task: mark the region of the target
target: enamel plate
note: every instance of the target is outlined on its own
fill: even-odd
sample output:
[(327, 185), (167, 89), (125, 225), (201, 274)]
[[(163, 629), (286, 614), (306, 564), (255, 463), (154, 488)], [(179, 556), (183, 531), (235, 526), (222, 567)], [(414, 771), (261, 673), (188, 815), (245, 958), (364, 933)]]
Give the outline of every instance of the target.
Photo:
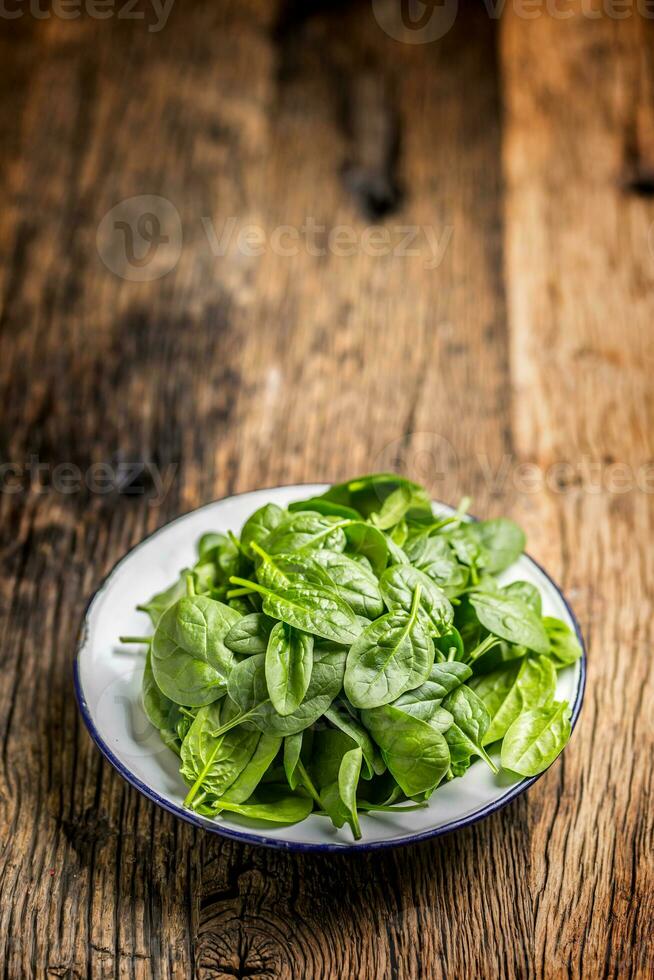
[[(428, 806), (411, 812), (361, 814), (362, 841), (354, 843), (348, 825), (337, 831), (328, 819), (315, 814), (297, 825), (281, 826), (223, 816), (212, 819), (196, 815), (181, 805), (187, 790), (178, 771), (179, 759), (162, 742), (142, 711), (140, 691), (144, 661), (143, 648), (120, 646), (118, 635), (144, 635), (151, 632), (150, 620), (134, 606), (169, 585), (183, 567), (194, 564), (196, 540), (206, 531), (239, 531), (246, 518), (263, 503), (274, 502), (281, 506), (324, 492), (326, 485), (301, 485), (251, 492), (214, 502), (179, 518), (148, 537), (117, 564), (93, 598), (87, 610), (74, 669), (76, 696), (87, 728), (102, 754), (127, 781), (152, 801), (193, 824), (244, 842), (297, 850), (335, 850), (392, 847), (444, 834), (475, 822), (497, 811), (531, 786), (536, 778), (511, 778), (504, 772), (496, 776), (479, 760), (462, 776), (436, 789)], [(576, 619), (558, 587), (531, 557), (524, 556), (501, 576), (504, 583), (520, 578), (536, 585), (542, 594), (544, 614), (556, 616), (572, 626), (584, 646)], [(578, 719), (584, 693), (586, 654), (581, 660), (558, 673), (557, 699), (567, 699), (572, 707), (572, 726)], [(435, 503), (437, 513), (451, 513), (451, 508)]]

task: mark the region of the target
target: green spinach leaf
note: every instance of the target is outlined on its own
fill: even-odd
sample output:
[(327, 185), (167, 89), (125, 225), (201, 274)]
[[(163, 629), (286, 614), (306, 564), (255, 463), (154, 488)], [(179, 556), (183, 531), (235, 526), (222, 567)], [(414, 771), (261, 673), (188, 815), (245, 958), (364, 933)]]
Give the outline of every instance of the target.
[(370, 779), (375, 775), (380, 775), (385, 771), (386, 767), (376, 746), (365, 727), (360, 722), (342, 703), (336, 701), (325, 711), (325, 718), (338, 729), (348, 735), (362, 751), (364, 768), (363, 779)]
[(243, 770), (254, 754), (260, 737), (257, 731), (245, 732), (232, 731), (216, 738), (214, 731), (220, 724), (225, 712), (225, 704), (214, 703), (200, 708), (181, 746), (181, 774), (191, 787), (184, 803), (189, 807), (200, 788), (213, 796), (221, 796)]
[(243, 803), (250, 798), (272, 764), (278, 753), (282, 743), (281, 737), (261, 733), (255, 751), (247, 764), (221, 798), (224, 802)]
[(358, 819), (356, 795), (363, 757), (361, 748), (354, 743), (350, 737), (341, 731), (325, 730), (317, 733), (314, 743), (314, 752), (311, 762), (311, 772), (319, 789), (320, 803), (336, 827), (342, 827), (346, 822), (350, 824), (355, 840), (361, 836)]
[(510, 665), (483, 677), (471, 685), (488, 709), (491, 719), (490, 724), (483, 739), (483, 745), (491, 744), (504, 736), (509, 727), (522, 711), (548, 705), (554, 696), (556, 684), (556, 672), (550, 659), (546, 657), (527, 657), (517, 665)]
[(250, 613), (234, 623), (225, 637), (225, 645), (233, 652), (240, 655), (252, 655), (266, 652), (271, 631), (275, 624), (273, 620), (261, 613)]
[[(470, 667), (460, 662), (453, 661), (442, 663), (435, 663), (432, 667), (428, 678), (424, 683), (412, 690), (406, 692), (393, 702), (392, 706), (406, 712), (427, 722), (435, 721), (440, 731), (446, 730), (443, 727), (448, 718), (442, 714), (443, 701), (472, 676), (472, 671)], [(452, 720), (450, 715), (450, 724)]]
[(385, 535), (388, 552), (387, 564), (390, 566), (401, 564), (408, 564), (410, 563), (408, 558), (402, 547), (396, 543), (390, 535)]
[(355, 614), (349, 605), (333, 590), (314, 585), (301, 586), (297, 584), (287, 588), (271, 589), (251, 581), (233, 577), (231, 583), (243, 586), (263, 595), (263, 612), (267, 615), (305, 632), (319, 636), (336, 643), (350, 645), (362, 630)]
[(292, 735), (310, 726), (322, 716), (342, 689), (346, 651), (336, 647), (314, 648), (314, 660), (310, 683), (303, 701), (293, 713), (285, 716), (278, 714), (270, 699), (265, 678), (265, 655), (256, 655), (248, 658), (235, 666), (230, 675), (228, 693), (240, 710), (235, 723), (253, 725), (263, 732), (280, 736)]
[(308, 817), (313, 808), (313, 800), (308, 797), (297, 794), (288, 793), (284, 794), (279, 793), (274, 800), (267, 802), (260, 802), (252, 798), (245, 803), (237, 803), (229, 801), (226, 797), (217, 800), (213, 813), (219, 813), (223, 811), (233, 813), (251, 820), (259, 820), (274, 823), (291, 824), (300, 822)]
[[(297, 587), (301, 588), (307, 585), (314, 585), (334, 590), (334, 584), (328, 572), (314, 556), (322, 553), (317, 551), (306, 553), (298, 552), (287, 554), (269, 555), (261, 548), (254, 543), (253, 547), (261, 560), (256, 571), (257, 578), (260, 584), (267, 588), (272, 589)], [(329, 554), (341, 554), (335, 552)]]
[(274, 503), (270, 503), (263, 506), (253, 513), (244, 524), (241, 533), (241, 546), (248, 556), (253, 557), (251, 546), (253, 541), (261, 546), (274, 529), (278, 526), (288, 517), (288, 513)]
[(426, 513), (431, 515), (431, 501), (422, 487), (406, 483), (393, 490), (384, 500), (379, 510), (371, 515), (370, 520), (374, 525), (382, 530), (387, 530), (392, 528), (405, 518), (411, 510), (416, 510), (420, 513)]
[(272, 704), (279, 714), (287, 716), (297, 710), (307, 692), (313, 667), (313, 637), (282, 622), (278, 622), (271, 631), (265, 657), (265, 674), (267, 687)]
[(525, 776), (534, 776), (544, 771), (557, 757), (569, 739), (571, 730), (569, 702), (553, 702), (549, 705), (521, 713), (508, 730), (502, 744), (501, 761), (504, 768)]
[(381, 615), (384, 609), (378, 581), (365, 558), (358, 561), (343, 553), (320, 550), (313, 554), (314, 561), (324, 568), (339, 594), (357, 614), (372, 620)]
[(224, 604), (205, 596), (182, 597), (162, 615), (156, 628), (151, 646), (151, 664), (157, 687), (169, 698), (179, 704), (190, 706), (200, 706), (208, 704), (222, 696), (226, 692), (227, 680), (233, 665), (233, 653), (224, 645), (224, 639), (231, 627), (239, 618), (239, 614)]
[(576, 635), (565, 622), (554, 617), (544, 617), (543, 623), (550, 642), (549, 654), (558, 670), (577, 661), (582, 655), (582, 648)]
[(159, 732), (165, 744), (178, 754), (180, 750), (178, 725), (183, 717), (178, 704), (174, 702), (161, 692), (155, 681), (151, 665), (151, 652), (148, 648), (142, 682), (142, 702), (145, 713), (149, 721)]
[(402, 610), (391, 612), (373, 622), (352, 645), (348, 654), (344, 685), (346, 694), (352, 705), (359, 708), (371, 708), (390, 703), (406, 691), (421, 684), (428, 676), (434, 660), (433, 642), (420, 623), (418, 612), (421, 588), (417, 585), (411, 610), (407, 613)]
[(445, 534), (455, 550), (460, 562), (478, 568), (482, 568), (495, 575), (508, 567), (520, 557), (525, 548), (525, 534), (519, 526), (507, 518), (499, 518), (485, 521), (463, 523)]
[(450, 661), (462, 661), (464, 658), (464, 647), (463, 640), (459, 631), (455, 626), (450, 625), (442, 635), (434, 638), (434, 643), (438, 658)]
[(331, 487), (319, 498), (353, 508), (366, 518), (380, 511), (385, 501), (399, 486), (413, 489), (416, 494), (416, 512), (431, 517), (431, 501), (422, 486), (396, 474), (388, 473), (379, 473), (362, 476)]
[(381, 750), (382, 756), (388, 768), (406, 796), (411, 798), (431, 792), (447, 773), (450, 763), (449, 749), (443, 734), (426, 722), (389, 705), (362, 711), (362, 720)]
[(389, 611), (400, 609), (410, 613), (416, 588), (420, 586), (419, 617), (424, 627), (433, 635), (439, 635), (448, 631), (454, 617), (453, 607), (443, 592), (429, 577), (419, 570), (409, 565), (395, 565), (385, 570), (380, 580), (380, 592)]
[(431, 536), (419, 533), (408, 539), (404, 546), (409, 562), (432, 579), (445, 593), (450, 598), (455, 597), (461, 593), (468, 583), (468, 568), (460, 564), (448, 541), (445, 537), (438, 535)]
[(379, 576), (387, 564), (389, 551), (388, 540), (380, 530), (365, 522), (350, 522), (343, 526), (346, 539), (346, 547), (348, 554), (365, 557), (369, 562), (375, 574)]
[(300, 781), (298, 771), (298, 766), (302, 749), (304, 730), (287, 736), (284, 739), (283, 760), (284, 770), (290, 789), (295, 791)]
[(363, 516), (356, 510), (350, 507), (327, 500), (320, 497), (313, 497), (302, 501), (291, 503), (288, 508), (290, 512), (307, 511), (312, 511), (323, 515), (334, 516), (351, 520), (360, 520)]
[(481, 757), (489, 766), (493, 772), (497, 773), (498, 769), (483, 747), (483, 740), (490, 723), (490, 715), (483, 701), (464, 683), (456, 689), (444, 699), (443, 706), (453, 716), (453, 723), (445, 733), (453, 763), (468, 765), (471, 757), (475, 755)]
[(297, 551), (305, 552), (320, 548), (325, 548), (336, 551), (344, 551), (346, 544), (344, 529), (350, 521), (336, 516), (318, 514), (317, 512), (296, 512), (277, 526), (268, 536), (264, 543), (266, 552), (271, 555), (292, 553)]
[(504, 595), (520, 599), (528, 606), (529, 606), (538, 617), (542, 617), (542, 601), (540, 593), (536, 586), (529, 582), (521, 580), (517, 580), (505, 586), (501, 590)]
[(539, 616), (519, 598), (498, 593), (474, 592), (469, 595), (469, 601), (482, 625), (496, 636), (513, 644), (522, 645), (537, 653), (545, 654), (549, 652), (550, 644), (545, 628)]

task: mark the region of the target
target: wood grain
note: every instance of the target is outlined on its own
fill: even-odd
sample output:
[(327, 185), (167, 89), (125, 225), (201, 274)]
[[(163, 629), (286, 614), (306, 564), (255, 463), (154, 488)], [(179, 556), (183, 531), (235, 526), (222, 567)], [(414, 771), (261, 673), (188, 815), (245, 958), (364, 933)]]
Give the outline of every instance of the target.
[[(652, 460), (652, 202), (647, 193), (651, 123), (651, 40), (639, 21), (523, 21), (507, 10), (500, 26), (478, 5), (462, 5), (452, 30), (436, 44), (402, 45), (380, 31), (367, 3), (198, 3), (175, 6), (164, 30), (150, 34), (142, 21), (24, 18), (2, 24), (0, 238), (0, 462), (4, 463), (0, 511), (0, 962), (5, 977), (358, 977), (645, 977), (651, 975), (652, 881), (651, 751), (652, 487), (615, 492), (619, 463), (643, 476)], [(145, 801), (102, 761), (79, 721), (71, 690), (71, 661), (84, 606), (101, 578), (133, 543), (177, 514), (224, 494), (275, 484), (332, 479), (386, 466), (401, 469), (450, 502), (469, 492), (479, 514), (513, 513), (529, 530), (531, 552), (563, 579), (590, 645), (589, 689), (582, 721), (566, 754), (529, 793), (484, 823), (438, 841), (375, 856), (296, 856), (247, 847), (193, 830)], [(110, 271), (95, 245), (99, 225), (108, 209), (137, 194), (164, 196), (179, 213), (184, 242), (175, 268), (153, 281), (132, 282)], [(60, 465), (122, 467), (108, 492), (55, 490), (50, 484)], [(584, 474), (582, 460), (603, 466), (599, 493)], [(32, 456), (44, 465), (39, 484), (25, 472)], [(527, 473), (549, 477), (543, 490), (526, 486)], [(242, 245), (249, 225), (263, 250)]]
[[(564, 23), (543, 18), (528, 29), (513, 16), (503, 22), (502, 51), (505, 76), (506, 269), (511, 329), (511, 374), (515, 378), (512, 422), (517, 460), (533, 462), (552, 475), (550, 486), (529, 496), (521, 509), (534, 548), (565, 586), (582, 619), (590, 646), (589, 680), (583, 722), (574, 750), (561, 759), (558, 800), (547, 792), (557, 775), (552, 773), (536, 787), (534, 803), (542, 808), (531, 829), (531, 878), (538, 969), (574, 976), (651, 975), (652, 860), (653, 819), (651, 806), (654, 693), (648, 653), (652, 640), (652, 486), (643, 479), (652, 472), (652, 291), (654, 260), (651, 238), (654, 210), (646, 195), (624, 181), (625, 153), (652, 108), (642, 86), (643, 63), (649, 58), (641, 23), (574, 18)], [(573, 94), (583, 79), (596, 92), (592, 112)], [(638, 141), (641, 178), (646, 169), (646, 144)], [(540, 70), (525, 83), (526, 71), (537, 58)]]

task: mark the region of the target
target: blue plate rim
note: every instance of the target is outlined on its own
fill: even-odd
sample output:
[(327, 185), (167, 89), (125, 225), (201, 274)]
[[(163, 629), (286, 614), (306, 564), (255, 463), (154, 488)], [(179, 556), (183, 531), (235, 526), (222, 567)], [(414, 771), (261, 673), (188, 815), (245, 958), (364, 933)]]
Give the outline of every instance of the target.
[[(380, 841), (343, 843), (307, 843), (274, 838), (237, 831), (219, 824), (209, 824), (190, 811), (176, 805), (163, 797), (132, 773), (116, 756), (97, 730), (82, 689), (79, 660), (86, 638), (88, 620), (94, 603), (104, 590), (110, 578), (127, 559), (162, 530), (184, 519), (190, 514), (224, 501), (257, 492), (318, 485), (307, 482), (258, 488), (224, 496), (181, 514), (152, 531), (126, 552), (105, 575), (85, 606), (80, 627), (73, 665), (73, 681), (76, 700), (87, 731), (100, 752), (124, 780), (152, 802), (179, 818), (204, 831), (218, 834), (244, 844), (268, 847), (288, 851), (323, 853), (330, 852), (365, 852), (406, 846), (436, 838), (473, 825), (499, 811), (525, 792), (547, 772), (549, 768), (536, 776), (526, 778), (514, 786), (500, 799), (469, 815), (430, 830), (404, 837)], [(571, 738), (579, 717), (585, 694), (587, 670), (587, 650), (578, 620), (563, 591), (541, 564), (525, 551), (524, 556), (530, 560), (548, 580), (560, 597), (572, 620), (582, 651), (579, 681), (571, 715)]]

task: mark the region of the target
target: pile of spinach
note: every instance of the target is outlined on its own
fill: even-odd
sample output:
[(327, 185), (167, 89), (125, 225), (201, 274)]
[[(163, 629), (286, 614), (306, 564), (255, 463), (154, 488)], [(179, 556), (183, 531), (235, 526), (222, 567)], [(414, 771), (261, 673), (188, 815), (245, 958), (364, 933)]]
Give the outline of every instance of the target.
[(181, 774), (189, 786), (185, 804), (210, 817), (225, 812), (271, 822), (293, 823), (316, 811), (361, 837), (359, 813), (422, 807), (441, 783), (464, 774), (476, 758), (497, 772), (489, 747), (504, 769), (528, 777), (545, 770), (561, 751), (570, 736), (569, 704), (555, 701), (556, 673), (582, 655), (576, 636), (563, 621), (542, 615), (540, 593), (531, 583), (518, 581), (502, 587), (496, 577), (522, 554), (525, 542), (523, 531), (509, 519), (467, 522), (462, 508), (452, 517), (435, 516), (425, 489), (394, 474), (374, 474), (335, 485), (321, 496), (291, 504), (287, 511), (270, 502), (249, 517), (239, 535), (209, 532), (198, 543), (198, 561), (167, 589), (139, 607), (149, 614), (155, 632), (148, 638), (122, 638), (148, 643), (142, 691), (144, 710), (166, 745), (180, 756)]

